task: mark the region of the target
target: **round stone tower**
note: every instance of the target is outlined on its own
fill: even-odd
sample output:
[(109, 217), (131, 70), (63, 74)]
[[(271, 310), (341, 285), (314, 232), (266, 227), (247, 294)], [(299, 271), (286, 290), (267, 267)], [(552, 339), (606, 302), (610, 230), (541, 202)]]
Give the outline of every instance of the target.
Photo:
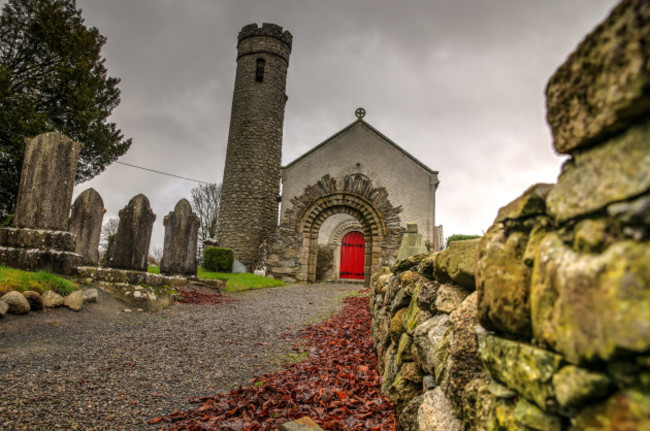
[(286, 78), (293, 36), (278, 25), (264, 23), (261, 27), (251, 24), (243, 27), (238, 36), (236, 75), (231, 114), (231, 118), (222, 189), (217, 234), (220, 245), (234, 250), (235, 257), (252, 271), (258, 260), (260, 244), (270, 236), (277, 222), (279, 188), (281, 176), (281, 154), (284, 114), (286, 99)]

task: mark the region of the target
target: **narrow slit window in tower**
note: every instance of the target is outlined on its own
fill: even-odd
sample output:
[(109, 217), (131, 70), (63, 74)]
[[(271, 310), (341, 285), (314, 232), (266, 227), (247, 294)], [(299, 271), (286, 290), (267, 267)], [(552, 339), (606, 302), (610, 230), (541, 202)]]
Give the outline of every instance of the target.
[(256, 82), (263, 82), (264, 76), (265, 59), (260, 58), (258, 60), (257, 58), (256, 76), (255, 78)]

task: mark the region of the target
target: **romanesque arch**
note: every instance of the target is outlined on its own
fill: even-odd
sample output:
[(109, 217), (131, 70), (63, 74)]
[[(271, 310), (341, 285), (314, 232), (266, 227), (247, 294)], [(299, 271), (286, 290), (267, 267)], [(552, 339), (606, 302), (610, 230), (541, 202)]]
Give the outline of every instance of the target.
[(383, 216), (373, 204), (362, 196), (344, 191), (323, 196), (315, 200), (301, 212), (296, 226), (297, 232), (302, 235), (302, 240), (300, 273), (300, 279), (310, 282), (316, 282), (316, 271), (318, 243), (318, 236), (321, 225), (329, 217), (336, 214), (347, 214), (355, 218), (361, 225), (366, 245), (364, 271), (364, 275), (367, 281), (372, 273), (379, 269), (381, 254), (381, 244), (387, 233)]
[[(280, 277), (292, 277), (299, 281), (315, 282), (319, 231), (324, 221), (335, 214), (347, 214), (354, 218), (359, 224), (354, 223), (364, 235), (366, 246), (364, 268), (365, 282), (369, 283), (370, 275), (389, 260), (399, 246), (399, 241), (404, 229), (400, 227), (399, 215), (402, 207), (394, 207), (390, 202), (386, 190), (382, 187), (373, 187), (372, 181), (363, 174), (347, 175), (338, 181), (326, 175), (318, 182), (305, 188), (304, 193), (292, 199), (289, 206), (285, 210), (272, 248), (271, 273)], [(291, 266), (286, 265), (295, 262), (295, 269)], [(277, 266), (272, 265), (277, 260)]]

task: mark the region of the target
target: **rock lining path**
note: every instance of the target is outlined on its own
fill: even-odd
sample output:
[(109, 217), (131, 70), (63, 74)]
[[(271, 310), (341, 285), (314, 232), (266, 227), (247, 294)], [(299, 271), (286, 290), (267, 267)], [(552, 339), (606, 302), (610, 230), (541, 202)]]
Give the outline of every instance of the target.
[(86, 304), (81, 312), (76, 313), (63, 308), (34, 312), (24, 316), (8, 316), (0, 322), (0, 429), (57, 430), (125, 430), (156, 429), (146, 422), (156, 416), (192, 407), (187, 399), (227, 391), (238, 385), (248, 385), (254, 376), (280, 369), (280, 364), (290, 351), (291, 337), (307, 324), (323, 319), (342, 308), (342, 298), (359, 289), (359, 285), (321, 284), (317, 285), (299, 285), (230, 294), (238, 300), (234, 303), (214, 305), (179, 304), (156, 313), (123, 313), (125, 305), (101, 292), (98, 304)]

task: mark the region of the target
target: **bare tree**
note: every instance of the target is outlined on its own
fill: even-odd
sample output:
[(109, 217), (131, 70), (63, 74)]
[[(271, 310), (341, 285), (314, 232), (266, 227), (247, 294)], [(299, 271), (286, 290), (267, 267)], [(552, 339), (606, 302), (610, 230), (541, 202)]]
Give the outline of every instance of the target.
[(210, 238), (216, 238), (216, 231), (220, 204), (221, 190), (221, 184), (212, 183), (208, 184), (201, 184), (191, 190), (191, 205), (194, 211), (200, 220), (200, 225), (198, 239), (199, 256), (202, 256), (203, 244), (203, 240)]
[(148, 257), (148, 260), (149, 264), (154, 264), (152, 265), (160, 266), (161, 260), (163, 256), (163, 248), (161, 247), (155, 247), (150, 253)]
[(119, 226), (119, 218), (113, 218), (107, 219), (102, 226), (100, 233), (99, 253), (101, 257), (106, 253), (108, 245), (108, 237), (118, 232), (117, 231)]

